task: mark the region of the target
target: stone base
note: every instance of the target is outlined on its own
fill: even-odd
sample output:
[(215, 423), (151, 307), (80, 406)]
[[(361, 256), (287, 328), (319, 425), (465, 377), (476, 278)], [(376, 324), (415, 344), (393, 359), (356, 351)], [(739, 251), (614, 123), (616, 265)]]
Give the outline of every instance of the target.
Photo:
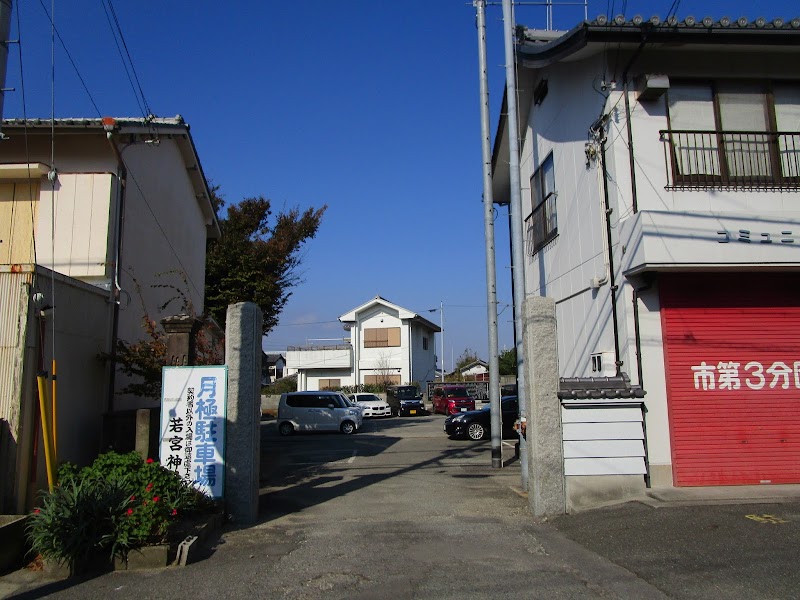
[(27, 522), (27, 515), (0, 515), (0, 574), (17, 569), (21, 567), (28, 548), (25, 536), (25, 526)]
[(566, 476), (567, 512), (574, 512), (598, 507), (606, 504), (625, 501), (634, 497), (642, 496), (646, 489), (643, 475), (605, 475), (603, 476)]

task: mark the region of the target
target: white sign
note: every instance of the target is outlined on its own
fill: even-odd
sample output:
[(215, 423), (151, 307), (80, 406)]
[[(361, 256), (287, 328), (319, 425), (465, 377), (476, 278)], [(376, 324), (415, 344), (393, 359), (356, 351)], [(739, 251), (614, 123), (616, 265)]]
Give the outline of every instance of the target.
[(788, 390), (791, 386), (800, 389), (800, 361), (774, 361), (771, 365), (767, 366), (757, 361), (751, 361), (744, 364), (734, 361), (722, 361), (707, 363), (703, 361), (698, 365), (690, 366), (693, 372), (694, 388), (698, 390), (736, 390), (749, 388), (753, 390), (772, 389), (779, 388)]
[(222, 498), (224, 489), (224, 473), (226, 408), (227, 392), (227, 366), (195, 366), (191, 367), (164, 367), (162, 371), (162, 391), (160, 437), (160, 461), (161, 465), (179, 474), (183, 480), (191, 484), (212, 498)]

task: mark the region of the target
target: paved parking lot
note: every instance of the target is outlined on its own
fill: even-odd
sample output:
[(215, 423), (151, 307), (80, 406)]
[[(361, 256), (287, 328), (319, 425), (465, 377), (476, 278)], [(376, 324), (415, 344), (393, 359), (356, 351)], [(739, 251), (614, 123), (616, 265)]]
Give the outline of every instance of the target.
[(800, 581), (795, 565), (799, 550), (800, 503), (748, 504), (637, 502), (541, 521), (531, 517), (526, 496), (519, 491), (519, 470), (511, 439), (504, 447), (505, 469), (492, 469), (489, 441), (448, 440), (442, 432), (443, 415), (366, 421), (363, 430), (351, 436), (334, 433), (278, 436), (274, 421), (262, 422), (260, 517), (256, 525), (239, 528), (228, 524), (206, 558), (186, 567), (109, 574), (86, 581), (71, 580), (23, 590), (15, 598), (104, 598), (133, 599), (174, 597), (315, 599), (320, 598), (411, 598), (658, 599), (725, 599), (797, 598)]

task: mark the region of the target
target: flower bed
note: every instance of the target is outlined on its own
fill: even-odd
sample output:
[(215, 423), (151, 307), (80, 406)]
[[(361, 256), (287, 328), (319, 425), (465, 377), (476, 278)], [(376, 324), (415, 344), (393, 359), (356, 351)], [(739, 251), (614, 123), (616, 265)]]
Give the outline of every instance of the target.
[(74, 465), (66, 464), (59, 468), (59, 483), (52, 492), (41, 495), (39, 506), (31, 514), (27, 529), (33, 551), (41, 555), (47, 563), (67, 566), (70, 574), (77, 574), (91, 570), (106, 570), (136, 562), (137, 555), (160, 556), (163, 552), (143, 548), (167, 547), (165, 563), (169, 561), (170, 547), (176, 547), (191, 528), (220, 513), (217, 505), (177, 475), (151, 459), (144, 461), (138, 453), (120, 454), (110, 452), (99, 456), (91, 466), (78, 470)]

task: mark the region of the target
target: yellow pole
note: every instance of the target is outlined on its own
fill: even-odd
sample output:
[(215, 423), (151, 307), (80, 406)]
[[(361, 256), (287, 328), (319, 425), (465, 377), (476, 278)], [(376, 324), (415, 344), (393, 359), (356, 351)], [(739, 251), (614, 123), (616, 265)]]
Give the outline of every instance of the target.
[(56, 370), (56, 360), (52, 359), (52, 392), (51, 403), (52, 409), (51, 413), (52, 419), (52, 446), (53, 460), (57, 465), (57, 401)]
[(49, 491), (52, 493), (56, 482), (55, 479), (54, 460), (52, 459), (51, 434), (48, 421), (46, 375), (37, 375), (38, 383), (40, 409), (46, 467)]

